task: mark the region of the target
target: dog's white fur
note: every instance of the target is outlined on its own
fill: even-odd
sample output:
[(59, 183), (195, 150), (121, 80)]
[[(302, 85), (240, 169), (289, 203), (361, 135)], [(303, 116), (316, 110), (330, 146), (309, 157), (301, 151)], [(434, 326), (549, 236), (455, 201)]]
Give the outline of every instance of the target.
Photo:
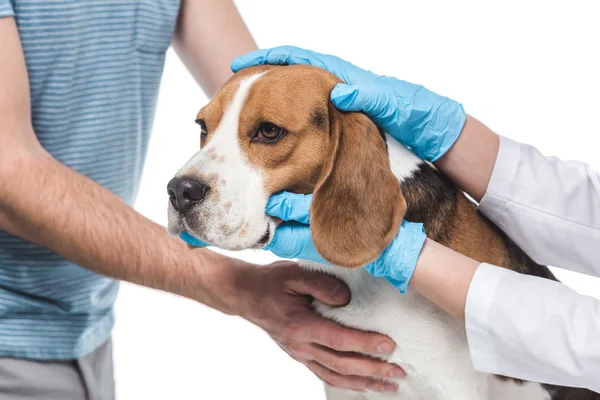
[[(400, 365), (407, 373), (407, 377), (396, 380), (399, 390), (397, 394), (386, 394), (373, 392), (359, 393), (331, 388), (327, 388), (327, 398), (331, 400), (351, 399), (372, 400), (378, 399), (427, 400), (482, 400), (486, 399), (501, 400), (550, 400), (549, 394), (538, 384), (528, 383), (521, 385), (511, 382), (503, 382), (486, 374), (476, 372), (472, 366), (463, 322), (455, 320), (412, 290), (404, 295), (381, 278), (375, 278), (362, 268), (352, 269), (322, 265), (307, 261), (299, 261), (303, 267), (332, 274), (346, 282), (352, 293), (352, 299), (348, 307), (332, 308), (318, 302), (314, 305), (321, 314), (346, 326), (386, 334), (397, 343), (396, 350), (385, 360)], [(231, 103), (226, 110), (212, 140), (181, 169), (179, 176), (192, 176), (216, 182), (218, 196), (208, 196), (195, 211), (196, 217), (201, 215), (203, 225), (199, 227), (182, 219), (170, 206), (169, 231), (176, 236), (183, 230), (190, 230), (212, 244), (229, 249), (252, 248), (268, 228), (273, 234), (274, 224), (264, 215), (268, 196), (263, 189), (263, 177), (260, 171), (250, 165), (238, 144), (238, 121), (248, 90), (263, 74), (258, 74), (242, 80)], [(388, 145), (392, 171), (401, 182), (413, 174), (421, 160), (399, 143), (390, 138)], [(240, 237), (239, 232), (246, 228), (246, 234)]]
[[(268, 229), (273, 234), (276, 224), (264, 213), (269, 196), (264, 191), (264, 178), (260, 171), (252, 166), (245, 155), (241, 152), (237, 136), (240, 114), (251, 86), (263, 74), (256, 74), (241, 81), (236, 93), (228, 107), (224, 112), (220, 123), (213, 135), (212, 140), (189, 160), (178, 172), (176, 176), (194, 176), (210, 184), (211, 188), (206, 198), (198, 208), (191, 221), (184, 219), (169, 205), (169, 233), (176, 236), (185, 231), (195, 232), (200, 235), (208, 242), (218, 247), (234, 250), (253, 248)], [(198, 216), (202, 216), (203, 226), (193, 225)]]

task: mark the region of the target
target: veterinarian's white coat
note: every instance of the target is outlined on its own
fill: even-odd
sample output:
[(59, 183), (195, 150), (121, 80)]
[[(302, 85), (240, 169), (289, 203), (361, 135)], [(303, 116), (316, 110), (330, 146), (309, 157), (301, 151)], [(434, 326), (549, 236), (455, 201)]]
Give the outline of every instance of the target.
[[(470, 287), (466, 310), (466, 326), (470, 350), (475, 367), (482, 371), (566, 386), (584, 387), (600, 393), (600, 300), (581, 295), (561, 284), (482, 264), (479, 268)], [(600, 277), (600, 173), (582, 163), (562, 161), (545, 157), (532, 147), (501, 138), (500, 150), (491, 180), (479, 210), (489, 218), (514, 240), (527, 254), (540, 264), (551, 265)]]

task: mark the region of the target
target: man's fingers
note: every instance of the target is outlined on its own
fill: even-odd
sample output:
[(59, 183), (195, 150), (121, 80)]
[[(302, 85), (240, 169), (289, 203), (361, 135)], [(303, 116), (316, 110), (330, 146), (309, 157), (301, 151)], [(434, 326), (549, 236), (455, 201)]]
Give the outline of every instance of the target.
[(309, 336), (309, 341), (320, 345), (326, 348), (343, 352), (351, 352), (371, 354), (391, 354), (395, 348), (395, 343), (389, 338), (383, 335), (379, 334), (355, 330), (343, 327), (326, 319), (315, 316), (315, 320), (306, 326), (306, 331)]
[(367, 377), (371, 378), (375, 377), (388, 378), (401, 378), (405, 376), (405, 372), (398, 366), (365, 356), (354, 353), (345, 353), (333, 351), (320, 346), (313, 344), (310, 349), (312, 359), (327, 368), (341, 375), (354, 375)]
[(346, 285), (341, 281), (334, 277), (323, 273), (303, 271), (302, 277), (298, 278), (292, 279), (287, 282), (287, 287), (291, 290), (298, 294), (310, 296), (322, 302), (331, 306), (342, 306), (348, 304), (351, 296), (350, 291)]
[(398, 387), (394, 384), (360, 376), (346, 375), (342, 375), (330, 370), (318, 363), (313, 361), (311, 361), (306, 364), (318, 377), (330, 386), (345, 389), (357, 391), (373, 390), (379, 392), (396, 392)]

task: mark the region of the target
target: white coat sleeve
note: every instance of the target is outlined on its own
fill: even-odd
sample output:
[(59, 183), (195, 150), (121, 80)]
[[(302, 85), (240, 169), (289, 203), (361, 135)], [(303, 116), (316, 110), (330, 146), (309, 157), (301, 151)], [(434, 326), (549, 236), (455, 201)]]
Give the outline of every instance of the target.
[(475, 274), (469, 290), (465, 312), (467, 337), (473, 364), (476, 370), (532, 381), (563, 386), (580, 387), (600, 392), (600, 301), (594, 298), (581, 295), (561, 283), (536, 277), (524, 275), (505, 269), (481, 263)]
[[(465, 313), (468, 342), (475, 368), (480, 371), (557, 385), (583, 387), (600, 392), (600, 301), (580, 294), (559, 283), (535, 277), (527, 276), (483, 263), (478, 269), (470, 286)], [(566, 162), (545, 157), (532, 147), (501, 138), (500, 153), (486, 194), (479, 209), (505, 232), (538, 263), (557, 266), (600, 276), (600, 176), (583, 163)]]
[(584, 163), (560, 160), (552, 157), (545, 157), (534, 147), (518, 143), (501, 136), (499, 153), (486, 193), (479, 206), (479, 210), (492, 221), (524, 250), (536, 262), (543, 265), (550, 265), (591, 275), (600, 276), (600, 172), (594, 170)]

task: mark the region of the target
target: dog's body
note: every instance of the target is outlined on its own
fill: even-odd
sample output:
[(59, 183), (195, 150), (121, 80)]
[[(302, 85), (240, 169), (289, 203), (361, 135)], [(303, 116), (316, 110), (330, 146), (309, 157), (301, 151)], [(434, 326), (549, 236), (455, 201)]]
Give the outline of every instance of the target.
[(322, 69), (308, 67), (259, 67), (243, 71), (232, 78), (212, 102), (198, 114), (203, 129), (202, 148), (180, 171), (170, 189), (169, 230), (174, 236), (186, 231), (209, 243), (229, 249), (259, 248), (272, 239), (277, 222), (263, 213), (269, 195), (282, 190), (314, 194), (311, 210), (311, 229), (316, 248), (326, 260), (343, 267), (334, 267), (301, 260), (301, 266), (335, 275), (347, 283), (352, 293), (350, 305), (335, 309), (316, 302), (315, 307), (322, 315), (349, 327), (386, 334), (397, 343), (397, 348), (386, 360), (401, 366), (407, 371), (407, 377), (397, 380), (399, 391), (394, 395), (371, 392), (361, 394), (327, 387), (328, 399), (479, 400), (600, 400), (600, 395), (585, 390), (557, 387), (513, 380), (476, 372), (472, 366), (463, 322), (455, 320), (412, 290), (402, 295), (384, 279), (373, 277), (362, 268), (348, 268), (363, 265), (377, 256), (392, 240), (403, 218), (423, 223), (430, 238), (476, 260), (513, 269), (519, 272), (554, 279), (549, 270), (536, 264), (487, 220), (477, 214), (475, 206), (445, 177), (432, 166), (422, 161), (399, 143), (385, 138), (370, 121), (360, 114), (341, 114), (328, 103), (328, 95), (336, 80)]
[[(552, 399), (547, 389), (536, 383), (518, 383), (513, 380), (503, 380), (487, 374), (476, 372), (472, 367), (463, 321), (457, 321), (424, 298), (413, 291), (402, 294), (383, 279), (373, 277), (366, 270), (327, 266), (302, 260), (300, 265), (335, 275), (348, 284), (352, 293), (352, 301), (347, 307), (333, 308), (316, 303), (316, 309), (325, 316), (347, 326), (386, 334), (399, 344), (396, 350), (386, 360), (401, 366), (407, 371), (407, 377), (396, 380), (399, 390), (396, 396), (374, 393), (361, 394), (337, 389), (328, 389), (328, 400), (352, 399), (360, 400), (375, 399), (424, 399), (507, 400), (511, 399), (544, 400)], [(535, 275), (552, 276), (545, 267), (535, 266), (526, 256), (498, 258), (499, 249), (478, 247), (476, 242), (488, 235), (501, 236), (491, 225), (477, 216), (475, 208), (454, 185), (432, 167), (422, 161), (391, 138), (388, 143), (391, 168), (401, 184), (404, 195), (407, 199), (407, 220), (423, 221), (430, 237), (463, 253), (469, 253), (481, 261), (495, 262), (502, 266), (515, 268)], [(456, 218), (474, 219), (467, 225), (454, 223)], [(568, 397), (584, 399), (593, 397)]]

